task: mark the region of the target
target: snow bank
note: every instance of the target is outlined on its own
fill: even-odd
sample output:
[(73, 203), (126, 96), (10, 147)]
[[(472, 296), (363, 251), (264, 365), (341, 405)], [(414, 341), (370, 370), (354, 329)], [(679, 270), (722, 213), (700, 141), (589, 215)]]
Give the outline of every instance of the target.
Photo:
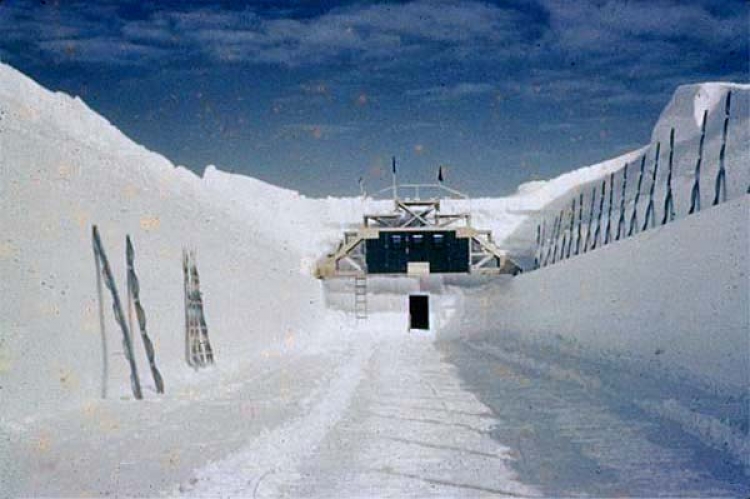
[[(750, 466), (746, 452), (748, 441), (745, 411), (750, 370), (750, 196), (746, 196), (664, 226), (533, 272), (495, 282), (476, 289), (455, 289), (463, 295), (456, 320), (440, 334), (444, 336), (479, 337), (498, 345), (520, 339), (598, 362), (614, 362), (629, 371), (660, 380), (661, 399), (643, 401), (643, 410), (671, 420), (710, 445), (733, 455), (746, 466)], [(690, 408), (701, 398), (718, 401), (697, 410)], [(697, 391), (708, 395), (684, 396)]]
[(214, 204), (222, 206), (229, 212), (251, 224), (262, 224), (266, 229), (270, 238), (281, 246), (290, 248), (305, 257), (304, 271), (311, 271), (316, 260), (335, 248), (342, 238), (343, 231), (362, 224), (363, 215), (367, 212), (379, 212), (392, 209), (392, 202), (358, 197), (340, 198), (330, 197), (322, 199), (308, 198), (297, 192), (277, 187), (247, 176), (227, 173), (210, 166), (205, 169), (201, 186), (213, 195)]
[[(135, 144), (77, 99), (47, 91), (11, 68), (0, 63), (0, 205), (2, 233), (0, 247), (0, 401), (2, 422), (19, 424), (30, 418), (39, 418), (105, 394), (109, 398), (130, 397), (127, 366), (121, 347), (121, 334), (111, 312), (111, 296), (104, 290), (105, 333), (100, 328), (95, 269), (91, 243), (91, 225), (97, 223), (123, 300), (125, 296), (124, 241), (127, 233), (133, 238), (142, 300), (158, 364), (166, 383), (167, 397), (176, 393), (180, 385), (208, 377), (191, 372), (184, 361), (184, 318), (181, 255), (183, 247), (196, 249), (210, 337), (220, 371), (236, 369), (248, 358), (320, 342), (319, 334), (334, 332), (341, 325), (323, 308), (320, 283), (303, 270), (305, 257), (294, 245), (278, 245), (278, 225), (292, 227), (296, 216), (306, 208), (300, 202), (287, 213), (278, 204), (297, 195), (256, 181), (254, 197), (270, 204), (234, 211), (211, 168), (204, 179)], [(154, 396), (141, 342), (136, 333), (134, 343), (146, 396)]]
[(456, 324), (465, 332), (492, 332), (501, 343), (504, 332), (519, 333), (535, 338), (561, 337), (602, 353), (617, 352), (649, 364), (656, 358), (660, 367), (679, 375), (688, 374), (704, 383), (742, 395), (750, 378), (750, 297), (748, 276), (750, 272), (750, 236), (748, 229), (750, 198), (745, 197), (679, 221), (516, 278), (501, 280), (477, 290), (464, 290), (464, 312)]

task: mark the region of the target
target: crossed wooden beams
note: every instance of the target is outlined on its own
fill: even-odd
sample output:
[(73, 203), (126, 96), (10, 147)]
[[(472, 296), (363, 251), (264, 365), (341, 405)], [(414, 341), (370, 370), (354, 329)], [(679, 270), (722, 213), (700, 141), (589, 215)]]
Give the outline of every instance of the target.
[(369, 215), (364, 215), (364, 223), (365, 227), (405, 228), (420, 227), (447, 227), (462, 219), (467, 227), (471, 217), (467, 214), (452, 214), (444, 215), (439, 213), (440, 207), (440, 200), (416, 201), (412, 201), (396, 200), (396, 212), (387, 214)]

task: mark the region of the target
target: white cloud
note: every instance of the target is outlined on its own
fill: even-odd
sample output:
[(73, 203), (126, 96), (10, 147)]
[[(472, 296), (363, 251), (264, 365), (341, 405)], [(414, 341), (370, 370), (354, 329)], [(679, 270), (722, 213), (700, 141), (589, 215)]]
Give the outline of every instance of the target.
[(70, 40), (96, 39), (98, 60), (104, 60), (107, 40), (112, 42), (112, 60), (117, 63), (123, 51), (114, 42), (139, 46), (153, 45), (162, 48), (171, 47), (173, 54), (182, 51), (205, 55), (217, 61), (242, 61), (275, 63), (293, 66), (335, 62), (352, 57), (363, 60), (384, 60), (440, 47), (446, 49), (465, 47), (470, 51), (474, 44), (510, 43), (517, 39), (523, 16), (516, 11), (473, 1), (447, 3), (428, 0), (420, 0), (404, 4), (355, 5), (336, 9), (313, 18), (263, 18), (251, 10), (237, 11), (222, 10), (216, 5), (185, 11), (161, 11), (156, 3), (155, 9), (146, 20), (131, 21), (119, 17), (111, 4), (88, 8), (79, 2), (66, 6), (39, 8), (35, 3), (20, 1), (5, 9), (0, 21), (6, 40), (19, 39), (36, 46), (46, 53), (70, 56), (65, 47)]
[[(748, 6), (729, 8), (719, 14), (702, 6), (668, 1), (637, 2), (541, 0), (547, 15), (523, 13), (511, 7), (473, 1), (445, 2), (425, 0), (394, 4), (353, 4), (310, 17), (295, 18), (264, 15), (250, 9), (229, 11), (213, 3), (189, 10), (166, 11), (157, 3), (150, 4), (150, 14), (138, 21), (123, 19), (113, 4), (72, 2), (53, 7), (20, 0), (0, 4), (0, 30), (3, 34), (0, 47), (12, 53), (37, 51), (54, 61), (76, 61), (130, 65), (191, 60), (206, 63), (269, 63), (291, 67), (328, 66), (360, 69), (358, 82), (367, 78), (367, 68), (393, 68), (391, 82), (398, 77), (398, 69), (467, 67), (472, 64), (513, 70), (508, 80), (528, 88), (533, 95), (561, 98), (566, 92), (604, 99), (615, 92), (629, 94), (634, 81), (642, 92), (644, 87), (670, 84), (688, 74), (717, 78), (716, 68), (746, 57)], [(448, 77), (447, 86), (410, 90), (406, 94), (429, 101), (453, 100), (490, 93), (497, 88), (508, 94), (507, 83), (484, 73), (463, 73)], [(736, 61), (725, 73), (737, 75)]]
[(53, 54), (56, 59), (64, 59), (95, 63), (103, 63), (137, 65), (160, 59), (168, 55), (167, 50), (156, 47), (134, 43), (113, 37), (99, 37), (95, 38), (64, 38), (39, 42), (39, 48)]
[(408, 90), (407, 95), (420, 97), (426, 101), (442, 101), (455, 100), (467, 97), (482, 95), (492, 93), (496, 89), (494, 85), (486, 83), (461, 82), (451, 85), (435, 86), (423, 89)]

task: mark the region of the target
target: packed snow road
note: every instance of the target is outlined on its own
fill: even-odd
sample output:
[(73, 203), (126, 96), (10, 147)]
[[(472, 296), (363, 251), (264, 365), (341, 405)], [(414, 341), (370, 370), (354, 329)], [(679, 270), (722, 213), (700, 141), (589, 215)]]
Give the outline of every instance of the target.
[(385, 496), (390, 497), (441, 495), (446, 496), (476, 496), (479, 492), (512, 496), (534, 494), (535, 490), (514, 481), (509, 464), (513, 456), (508, 448), (493, 440), (489, 432), (493, 422), (492, 414), (470, 393), (462, 389), (454, 367), (442, 361), (431, 336), (361, 329), (339, 362), (328, 365), (333, 375), (327, 385), (322, 384), (309, 397), (309, 408), (304, 415), (262, 435), (240, 452), (198, 470), (192, 480), (174, 491), (192, 496), (331, 497)]
[(205, 381), (222, 387), (199, 396), (135, 404), (131, 401), (96, 404), (58, 419), (35, 422), (23, 431), (11, 434), (11, 495), (55, 496), (108, 495), (157, 495), (247, 497), (390, 497), (565, 496), (585, 494), (600, 496), (739, 496), (748, 480), (739, 467), (665, 421), (650, 416), (633, 401), (634, 392), (643, 393), (639, 383), (620, 376), (566, 361), (562, 356), (510, 342), (505, 349), (481, 340), (437, 342), (432, 335), (362, 329), (344, 334), (339, 343), (316, 351), (273, 356), (256, 361), (251, 370)]
[(477, 394), (479, 400), (489, 408), (495, 420), (491, 431), (492, 437), (515, 450), (517, 458), (512, 465), (520, 481), (537, 486), (545, 496), (564, 497), (587, 495), (598, 497), (746, 497), (750, 489), (750, 480), (740, 464), (727, 454), (706, 446), (676, 423), (654, 412), (655, 401), (673, 397), (688, 399), (693, 406), (715, 407), (728, 402), (686, 386), (674, 384), (656, 374), (629, 371), (601, 359), (583, 359), (559, 350), (536, 346), (507, 337), (502, 347), (497, 340), (453, 341), (439, 344), (444, 360), (456, 365), (465, 389)]
[(506, 350), (484, 341), (435, 342), (432, 336), (381, 331), (362, 332), (353, 346), (353, 350), (311, 412), (285, 428), (269, 434), (239, 454), (200, 470), (189, 493), (195, 495), (274, 497), (389, 497), (566, 496), (588, 494), (599, 496), (738, 496), (747, 492), (747, 478), (740, 466), (706, 447), (676, 426), (643, 411), (632, 397), (653, 394), (646, 385), (656, 380), (632, 380), (627, 373), (608, 372), (596, 366), (563, 365), (564, 356), (511, 342)]

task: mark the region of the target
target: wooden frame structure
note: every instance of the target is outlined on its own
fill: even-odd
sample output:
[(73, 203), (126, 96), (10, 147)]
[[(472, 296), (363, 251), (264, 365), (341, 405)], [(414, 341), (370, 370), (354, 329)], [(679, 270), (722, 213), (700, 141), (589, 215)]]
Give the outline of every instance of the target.
[[(468, 199), (464, 194), (437, 184), (410, 184), (393, 188), (394, 198), (394, 209), (390, 213), (364, 214), (362, 225), (358, 229), (345, 232), (343, 239), (335, 251), (324, 258), (317, 266), (316, 276), (321, 279), (341, 277), (359, 277), (368, 275), (367, 241), (380, 239), (382, 234), (415, 235), (420, 234), (432, 237), (436, 234), (451, 233), (455, 238), (468, 241), (467, 263), (465, 267), (470, 274), (518, 274), (521, 268), (511, 260), (506, 251), (496, 246), (490, 230), (480, 230), (472, 227), (470, 213), (441, 213), (441, 197), (419, 198), (419, 193), (431, 189), (441, 189), (449, 194), (445, 197)], [(414, 189), (415, 197), (411, 198), (398, 197), (398, 187)], [(394, 272), (394, 276), (408, 273), (406, 272)]]

